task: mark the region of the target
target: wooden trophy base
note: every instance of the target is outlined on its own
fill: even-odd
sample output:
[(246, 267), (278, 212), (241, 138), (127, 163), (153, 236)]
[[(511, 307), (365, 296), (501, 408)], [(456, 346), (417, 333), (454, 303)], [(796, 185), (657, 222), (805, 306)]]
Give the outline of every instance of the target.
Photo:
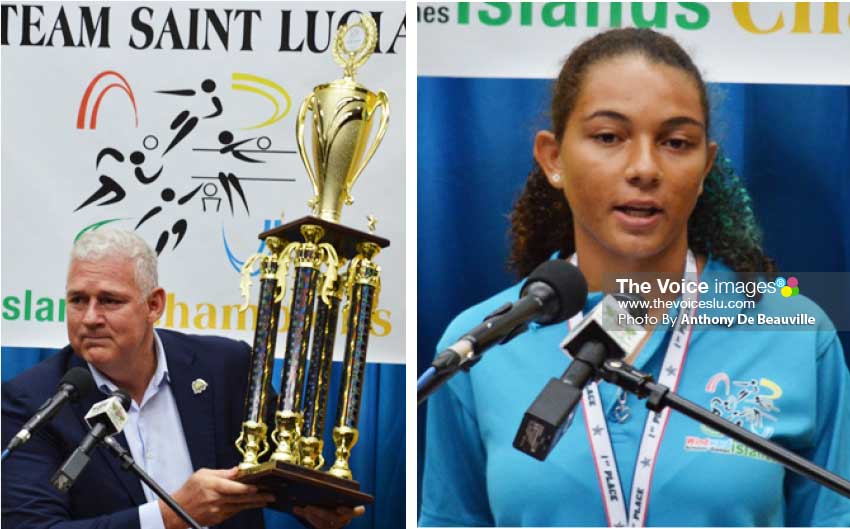
[(350, 260), (357, 254), (356, 244), (364, 242), (373, 242), (381, 248), (387, 248), (391, 243), (388, 239), (312, 216), (306, 216), (296, 220), (260, 233), (258, 238), (264, 239), (270, 236), (275, 236), (290, 242), (305, 242), (300, 230), (303, 225), (316, 225), (321, 227), (326, 231), (320, 242), (329, 242), (336, 250), (340, 257)]
[(236, 480), (257, 486), (262, 490), (272, 492), (277, 498), (276, 503), (268, 508), (289, 513), (293, 507), (313, 505), (332, 509), (339, 506), (352, 507), (371, 504), (375, 501), (373, 496), (360, 491), (359, 482), (336, 477), (326, 473), (283, 462), (267, 462), (259, 465), (256, 469), (242, 472)]

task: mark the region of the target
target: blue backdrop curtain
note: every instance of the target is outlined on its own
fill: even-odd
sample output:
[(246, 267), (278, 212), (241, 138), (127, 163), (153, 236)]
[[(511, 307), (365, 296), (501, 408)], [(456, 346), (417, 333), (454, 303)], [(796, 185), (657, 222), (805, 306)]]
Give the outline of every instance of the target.
[[(474, 79), (419, 77), (418, 82), (418, 358), (418, 374), (429, 366), (437, 341), (452, 318), (463, 309), (489, 297), (517, 280), (506, 268), (508, 215), (531, 167), (534, 132), (550, 128), (547, 113), (551, 87), (550, 80)], [(850, 88), (835, 86), (733, 84), (709, 85), (712, 102), (712, 134), (745, 181), (754, 201), (754, 210), (764, 230), (766, 252), (777, 260), (781, 271), (847, 272), (850, 264), (850, 126)], [(425, 439), (425, 410), (418, 410), (418, 474), (420, 480)], [(841, 332), (845, 355), (850, 354), (850, 335)]]
[[(360, 483), (362, 490), (376, 496), (375, 504), (367, 508), (366, 514), (352, 522), (348, 527), (355, 529), (372, 529), (404, 526), (405, 490), (405, 429), (404, 408), (400, 403), (404, 402), (404, 365), (368, 364), (365, 376), (359, 423), (360, 438), (354, 449), (350, 463), (353, 475)], [(27, 368), (56, 353), (57, 349), (43, 349), (2, 347), (2, 381), (8, 380)], [(266, 509), (265, 514), (267, 529), (302, 527), (299, 523), (287, 515)], [(332, 372), (328, 416), (331, 422), (336, 415), (336, 395), (340, 384), (341, 362), (334, 362)], [(326, 434), (324, 456), (326, 461), (333, 461), (333, 444), (329, 430)], [(275, 360), (274, 386), (278, 390), (282, 360)]]

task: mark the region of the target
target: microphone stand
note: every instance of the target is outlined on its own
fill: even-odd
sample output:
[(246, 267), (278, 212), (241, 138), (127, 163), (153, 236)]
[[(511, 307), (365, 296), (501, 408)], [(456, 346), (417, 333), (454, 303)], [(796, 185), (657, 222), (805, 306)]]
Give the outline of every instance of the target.
[(606, 360), (598, 371), (598, 375), (605, 380), (618, 386), (642, 399), (646, 399), (646, 407), (652, 411), (659, 412), (667, 406), (774, 459), (789, 469), (822, 485), (850, 499), (850, 481), (826, 470), (775, 443), (767, 440), (717, 415), (678, 395), (665, 386), (655, 382), (651, 375), (642, 372), (619, 360)]
[(131, 455), (116, 441), (111, 436), (105, 438), (104, 442), (111, 450), (122, 462), (122, 469), (130, 471), (140, 478), (146, 485), (190, 526), (194, 529), (201, 529), (201, 526), (167, 493), (143, 470), (137, 465)]
[(450, 378), (454, 372), (446, 369), (441, 370), (432, 365), (421, 375), (417, 381), (417, 405), (421, 405), (431, 394)]

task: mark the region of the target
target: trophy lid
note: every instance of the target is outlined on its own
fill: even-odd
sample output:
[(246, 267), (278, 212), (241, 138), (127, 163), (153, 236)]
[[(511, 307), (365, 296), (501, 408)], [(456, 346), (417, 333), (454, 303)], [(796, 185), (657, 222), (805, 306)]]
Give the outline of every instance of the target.
[[(358, 21), (341, 26), (335, 34), (332, 47), (335, 61), (343, 67), (344, 77), (315, 87), (302, 103), (296, 122), (296, 138), (298, 142), (298, 151), (313, 186), (314, 195), (308, 203), (312, 211), (321, 218), (338, 222), (343, 205), (352, 203), (350, 191), (365, 166), (372, 157), (386, 132), (389, 115), (388, 95), (383, 90), (374, 93), (354, 79), (357, 68), (363, 65), (375, 50), (377, 42), (377, 26), (373, 18), (363, 13)], [(312, 111), (312, 152), (307, 150), (305, 126)], [(372, 145), (367, 147), (370, 128), (377, 115), (381, 117)], [(314, 164), (310, 163), (311, 152)]]
[(343, 82), (353, 82), (357, 68), (361, 68), (374, 52), (377, 43), (378, 35), (377, 26), (373, 18), (368, 13), (360, 13), (359, 21), (340, 26), (334, 37), (333, 48), (333, 55), (335, 60), (343, 69)]

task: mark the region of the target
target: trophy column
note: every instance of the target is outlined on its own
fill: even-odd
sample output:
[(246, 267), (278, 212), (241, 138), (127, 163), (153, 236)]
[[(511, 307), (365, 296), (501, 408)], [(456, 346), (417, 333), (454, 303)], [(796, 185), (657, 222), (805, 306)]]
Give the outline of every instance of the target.
[(380, 267), (373, 263), (372, 259), (380, 250), (379, 246), (371, 242), (357, 244), (358, 255), (352, 260), (348, 271), (347, 284), (349, 313), (348, 317), (344, 367), (338, 401), (337, 416), (333, 433), (333, 439), (336, 447), (334, 464), (328, 472), (332, 475), (346, 479), (352, 479), (352, 475), (348, 462), (352, 447), (356, 444), (359, 434), (357, 428), (366, 362), (366, 356), (373, 308), (377, 305), (377, 299), (380, 289)]
[(324, 234), (324, 229), (317, 225), (308, 224), (301, 226), (301, 233), (306, 242), (290, 244), (284, 251), (284, 274), (288, 264), (289, 252), (295, 252), (295, 277), (290, 310), (290, 320), (287, 334), (286, 347), (276, 414), (276, 427), (271, 439), (278, 445), (271, 457), (271, 461), (301, 464), (300, 441), (303, 418), (301, 406), (308, 346), (312, 326), (316, 292), (323, 264), (327, 265), (320, 304), (328, 302), (329, 285), (337, 276), (337, 263), (336, 252), (326, 243), (319, 243)]
[(251, 470), (259, 465), (259, 460), (269, 449), (267, 438), (266, 407), (271, 391), (271, 379), (276, 341), (278, 317), (280, 313), (280, 299), (277, 295), (278, 286), (278, 260), (284, 244), (278, 237), (268, 237), (265, 242), (272, 255), (256, 255), (247, 261), (242, 270), (246, 299), (240, 311), (248, 308), (247, 290), (250, 286), (250, 278), (255, 260), (260, 259), (261, 283), (257, 311), (257, 319), (251, 357), (251, 370), (249, 374), (248, 387), (244, 408), (242, 429), (236, 443), (236, 448), (244, 458), (239, 465), (241, 471)]
[(322, 454), (326, 406), (328, 395), (340, 301), (343, 296), (343, 280), (337, 280), (333, 287), (333, 295), (328, 298), (329, 303), (318, 301), (316, 311), (304, 402), (304, 423), (301, 441), (301, 465), (318, 470), (325, 464)]

